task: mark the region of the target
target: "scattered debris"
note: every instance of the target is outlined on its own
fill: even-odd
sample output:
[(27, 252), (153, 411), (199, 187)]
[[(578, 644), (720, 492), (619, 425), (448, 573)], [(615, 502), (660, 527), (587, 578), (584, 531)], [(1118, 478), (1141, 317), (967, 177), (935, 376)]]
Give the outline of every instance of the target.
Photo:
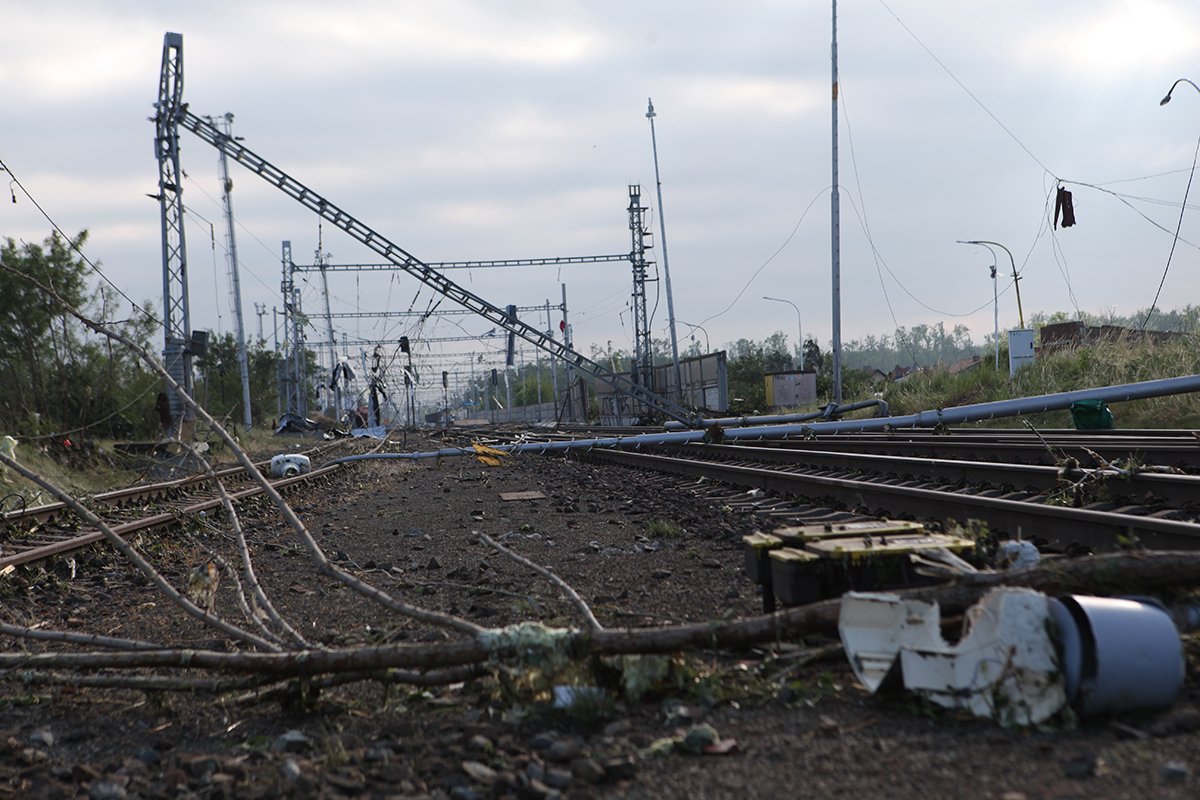
[(272, 457), (270, 464), (272, 476), (276, 478), (285, 478), (294, 477), (309, 472), (311, 468), (311, 460), (306, 456), (298, 454), (280, 454)]
[(484, 445), (477, 442), (473, 442), (472, 447), (476, 455), (477, 460), (488, 466), (501, 466), (503, 458), (508, 456), (507, 452)]
[(500, 499), (507, 502), (546, 499), (548, 498), (544, 493), (534, 490), (528, 490), (526, 491), (502, 492), (499, 495)]
[(599, 687), (593, 686), (565, 685), (554, 685), (552, 689), (554, 708), (565, 709), (574, 707), (578, 705), (593, 705), (604, 702), (607, 698), (606, 690)]
[(993, 590), (964, 614), (964, 635), (956, 646), (947, 645), (940, 632), (940, 612), (937, 604), (903, 599), (893, 594), (849, 593), (843, 598), (839, 626), (843, 645), (857, 678), (871, 692), (897, 684), (947, 708), (964, 709), (1007, 726), (1041, 724), (1072, 702), (1084, 715), (1167, 707), (1173, 703), (1185, 677), (1182, 645), (1173, 621), (1163, 608), (1152, 602), (1069, 595), (1057, 600), (1030, 589), (1003, 587)]
[(679, 752), (695, 755), (724, 755), (738, 751), (737, 740), (730, 738), (723, 739), (712, 725), (705, 723), (698, 723), (675, 735), (660, 738), (652, 742), (647, 749), (647, 754), (656, 756)]
[(1021, 540), (1011, 540), (1000, 543), (997, 552), (997, 558), (998, 566), (1007, 570), (1021, 569), (1035, 565), (1040, 561), (1040, 553), (1038, 549), (1032, 542)]

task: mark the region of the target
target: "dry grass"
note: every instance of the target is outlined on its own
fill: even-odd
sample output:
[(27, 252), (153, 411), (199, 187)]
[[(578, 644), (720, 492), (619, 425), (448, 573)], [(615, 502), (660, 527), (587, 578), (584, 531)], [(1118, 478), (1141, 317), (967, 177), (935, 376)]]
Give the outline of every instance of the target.
[[(924, 410), (1190, 375), (1200, 374), (1200, 348), (1194, 338), (1182, 338), (1164, 343), (1122, 340), (1045, 355), (1022, 370), (1010, 383), (1004, 357), (999, 373), (987, 359), (973, 370), (955, 375), (936, 369), (918, 374), (903, 382), (889, 387), (886, 397), (893, 414), (908, 414)], [(1192, 393), (1114, 404), (1112, 408), (1117, 426), (1123, 428), (1200, 428), (1200, 394)], [(1048, 427), (1071, 427), (1070, 412), (1061, 411), (1027, 417), (1033, 424)], [(993, 420), (988, 425), (1020, 425), (1019, 419)]]

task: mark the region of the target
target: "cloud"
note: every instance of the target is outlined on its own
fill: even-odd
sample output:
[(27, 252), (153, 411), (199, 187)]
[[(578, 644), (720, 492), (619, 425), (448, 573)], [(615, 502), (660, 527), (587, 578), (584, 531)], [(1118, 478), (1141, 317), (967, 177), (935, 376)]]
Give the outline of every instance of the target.
[(1200, 46), (1200, 11), (1187, 5), (1149, 0), (1109, 0), (1081, 6), (1066, 6), (1048, 19), (1050, 24), (1033, 29), (1018, 47), (1016, 54), (1021, 61), (1031, 64), (1043, 64), (1047, 53), (1052, 53), (1055, 67), (1053, 79), (1061, 82), (1073, 79), (1099, 83), (1126, 78), (1131, 75), (1159, 74), (1161, 70), (1183, 58), (1191, 58)]

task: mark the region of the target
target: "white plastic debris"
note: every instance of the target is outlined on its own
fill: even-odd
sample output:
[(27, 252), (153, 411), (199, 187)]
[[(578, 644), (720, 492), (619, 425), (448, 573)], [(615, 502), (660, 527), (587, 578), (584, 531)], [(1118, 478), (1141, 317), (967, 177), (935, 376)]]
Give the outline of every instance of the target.
[(1009, 725), (1030, 725), (1045, 721), (1070, 702), (1081, 714), (1098, 714), (1168, 707), (1175, 702), (1184, 679), (1185, 663), (1177, 627), (1157, 600), (1069, 595), (1056, 599), (1023, 588), (999, 587), (965, 612), (963, 637), (956, 646), (947, 645), (941, 634), (939, 606), (889, 594), (851, 593), (843, 596), (839, 626), (844, 649), (860, 682), (871, 692), (897, 683), (939, 705), (959, 709)]
[(273, 477), (278, 478), (294, 477), (309, 472), (311, 468), (311, 462), (308, 456), (297, 454), (281, 454), (274, 456), (271, 460), (271, 473)]
[(1008, 540), (999, 545), (997, 555), (999, 566), (1008, 570), (1020, 569), (1037, 564), (1040, 560), (1040, 552), (1032, 542), (1021, 540)]
[(839, 627), (844, 647), (857, 678), (873, 693), (897, 670), (901, 685), (943, 707), (967, 710), (979, 717), (992, 718), (1005, 725), (1032, 725), (1048, 719), (1068, 702), (1055, 644), (1050, 635), (1049, 597), (1030, 590), (1006, 587), (993, 590), (967, 612), (963, 639), (955, 646), (948, 645), (940, 634), (940, 613), (938, 605), (903, 599), (891, 594), (850, 593), (843, 597)]

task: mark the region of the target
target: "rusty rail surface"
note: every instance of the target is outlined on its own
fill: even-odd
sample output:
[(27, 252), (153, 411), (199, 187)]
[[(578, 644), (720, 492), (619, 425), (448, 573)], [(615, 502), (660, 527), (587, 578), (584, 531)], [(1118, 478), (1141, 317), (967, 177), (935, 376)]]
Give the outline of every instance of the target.
[[(23, 512), (11, 512), (3, 517), (8, 533), (0, 543), (0, 570), (77, 551), (105, 540), (105, 534), (98, 530), (72, 531), (65, 528), (40, 530), (35, 527), (31, 533), (13, 535), (17, 522), (33, 522), (39, 525), (71, 513), (65, 504), (58, 503), (30, 508)], [(214, 496), (175, 510), (159, 512), (131, 521), (110, 526), (115, 534), (124, 538), (135, 533), (169, 525), (184, 517), (221, 508), (222, 499), (214, 492)], [(211, 481), (211, 476), (203, 475), (163, 483), (131, 488), (96, 496), (92, 499), (116, 507), (119, 503), (156, 498)], [(334, 473), (340, 464), (316, 469), (302, 475), (270, 481), (280, 491)], [(263, 488), (257, 484), (249, 488), (229, 492), (232, 501), (236, 504), (263, 494)], [(217, 475), (227, 479), (245, 473), (240, 467), (218, 470)]]

